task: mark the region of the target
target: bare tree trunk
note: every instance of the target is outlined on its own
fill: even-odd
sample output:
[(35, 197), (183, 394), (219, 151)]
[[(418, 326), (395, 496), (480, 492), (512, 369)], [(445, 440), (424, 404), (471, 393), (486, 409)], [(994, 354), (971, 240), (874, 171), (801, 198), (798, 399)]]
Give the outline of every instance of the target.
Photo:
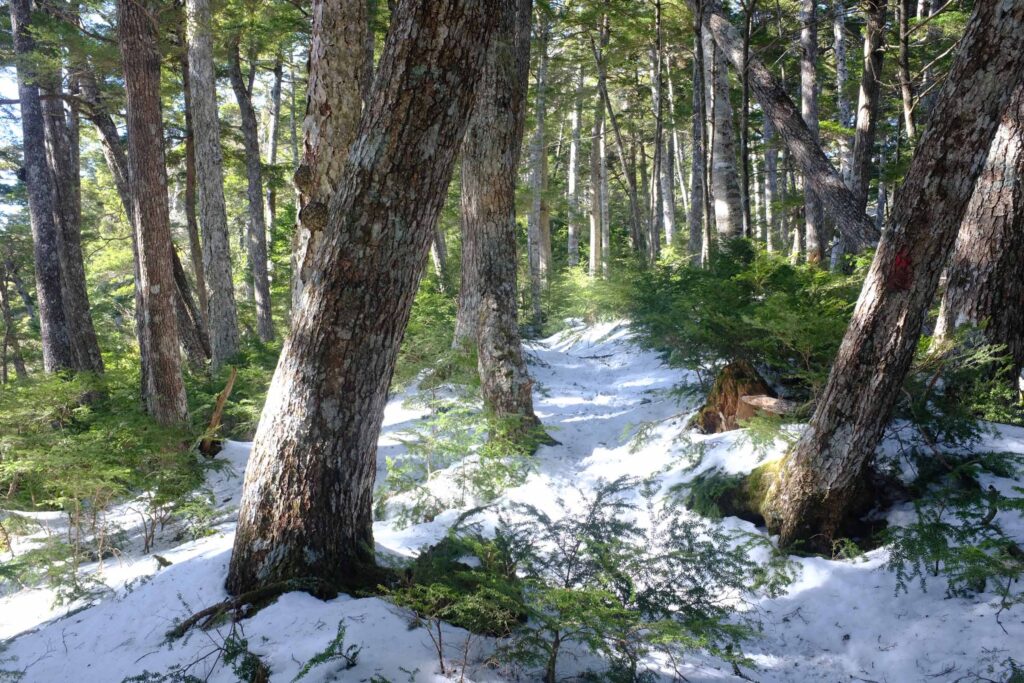
[(185, 210), (190, 249), (190, 258), (194, 272), (201, 316), (200, 324), (204, 326), (209, 314), (209, 310), (202, 245), (200, 238), (197, 214), (196, 170), (195, 151), (195, 137), (192, 113), (188, 56), (187, 50), (182, 56), (182, 68), (186, 134), (186, 150), (185, 154), (186, 168)]
[(31, 0), (11, 0), (10, 5), (12, 29), (16, 59), (23, 140), (23, 178), (26, 184), (33, 241), (36, 284), (44, 365), (46, 373), (77, 369), (76, 356), (63, 298), (61, 258), (61, 235), (54, 219), (56, 206), (46, 154), (45, 126), (36, 73), (32, 64), (36, 44), (29, 32), (31, 13)]
[[(776, 131), (781, 137), (823, 205), (854, 249), (873, 243), (877, 238), (877, 232), (871, 222), (858, 207), (854, 197), (833, 167), (802, 120), (784, 89), (760, 60), (751, 54), (748, 65), (753, 92), (766, 114), (772, 118)], [(715, 2), (711, 0), (704, 9), (704, 29), (713, 36), (716, 43), (734, 65), (742, 64), (742, 41)]]
[(529, 61), (532, 0), (513, 0), (502, 4), (498, 27), (492, 41), (462, 149), (462, 189), (463, 259), (475, 263), (469, 271), (477, 280), (462, 283), (462, 288), (476, 290), (479, 301), (473, 332), (477, 345), (481, 388), (485, 404), (496, 419), (492, 428), (515, 438), (532, 438), (531, 432), (540, 424), (533, 411), (531, 382), (523, 356), (518, 327), (516, 300), (516, 274), (515, 185), (525, 117)]
[(4, 345), (3, 376), (4, 383), (8, 382), (7, 371), (7, 349), (10, 349), (10, 357), (15, 369), (16, 376), (19, 380), (27, 378), (28, 374), (21, 352), (14, 324), (7, 285), (8, 276), (4, 264), (0, 261), (0, 310), (5, 328), (3, 344)]
[(740, 155), (741, 171), (740, 194), (743, 224), (743, 235), (747, 237), (754, 237), (750, 203), (750, 190), (751, 186), (750, 171), (749, 128), (750, 95), (749, 80), (749, 73), (747, 66), (749, 59), (753, 18), (757, 0), (746, 0), (742, 3), (744, 14), (743, 49), (743, 63), (739, 71), (742, 91), (741, 98), (740, 143)]
[(935, 109), (933, 121), (923, 137), (892, 211), (891, 226), (884, 234), (827, 383), (808, 426), (784, 464), (770, 494), (765, 515), (771, 529), (780, 533), (780, 544), (787, 547), (799, 539), (815, 550), (828, 549), (840, 524), (853, 509), (861, 492), (867, 465), (874, 454), (913, 357), (920, 331), (980, 172), (1010, 96), (1024, 78), (1024, 3), (978, 3)]
[(261, 341), (268, 342), (274, 338), (269, 279), (266, 228), (263, 206), (263, 184), (257, 121), (252, 102), (252, 90), (243, 78), (239, 48), (240, 36), (236, 35), (229, 51), (229, 73), (240, 111), (247, 180), (247, 197), (248, 207), (247, 240), (249, 264), (255, 297), (257, 324), (257, 333)]
[(30, 320), (38, 325), (39, 321), (35, 308), (35, 304), (30, 294), (24, 281), (20, 276), (18, 272), (18, 267), (9, 255), (5, 255), (3, 259), (3, 264), (6, 269), (8, 278), (14, 286)]
[(949, 275), (934, 335), (938, 339), (945, 338), (961, 325), (979, 325), (985, 321), (984, 336), (989, 344), (1004, 345), (1014, 364), (1013, 383), (1024, 364), (1024, 86), (1019, 86), (1003, 116), (983, 170), (979, 176), (962, 222), (948, 270)]
[(603, 258), (602, 251), (602, 213), (601, 208), (603, 203), (601, 187), (602, 174), (601, 169), (602, 160), (600, 148), (604, 124), (604, 105), (600, 98), (595, 109), (591, 138), (590, 161), (590, 204), (589, 225), (590, 229), (589, 240), (589, 273), (591, 277), (596, 277), (601, 274)]
[(338, 189), (350, 145), (354, 139), (362, 111), (366, 76), (365, 61), (373, 57), (366, 52), (368, 27), (366, 0), (342, 0), (335, 2), (316, 0), (312, 7), (312, 24), (305, 118), (303, 124), (303, 156), (293, 179), (300, 195), (301, 207), (293, 246), (292, 277), (292, 319), (301, 306), (303, 290), (308, 279), (307, 256), (317, 249), (321, 232), (325, 224), (329, 202)]
[(396, 357), (469, 115), (500, 3), (477, 0), (404, 0), (393, 17), (370, 99), (329, 209), (321, 246), (310, 254), (310, 276), (272, 383), (248, 464), (227, 587), (234, 595), (286, 579), (317, 577), (337, 585), (375, 585), (380, 577), (375, 565), (372, 529), (372, 498), (377, 442)]
[[(815, 0), (801, 0), (801, 53), (801, 105), (802, 117), (816, 143), (818, 142), (819, 128), (816, 63), (817, 57), (817, 16)], [(825, 243), (822, 206), (810, 183), (804, 180), (806, 257), (809, 263), (816, 264), (823, 260)]]
[[(836, 99), (838, 122), (844, 128), (852, 128), (855, 124), (850, 100), (847, 94), (848, 69), (847, 60), (845, 16), (846, 11), (845, 0), (833, 0), (833, 41), (836, 71)], [(844, 133), (839, 135), (840, 161), (840, 173), (848, 187), (852, 187), (852, 170), (853, 156), (852, 140), (850, 136)]]
[(766, 247), (769, 252), (775, 251), (781, 246), (776, 203), (779, 197), (778, 190), (778, 172), (777, 168), (778, 156), (778, 150), (775, 140), (774, 125), (770, 117), (765, 116), (763, 130), (765, 154), (765, 197)]
[(607, 144), (607, 122), (609, 117), (602, 116), (601, 125), (597, 141), (598, 147), (600, 182), (601, 247), (601, 271), (603, 276), (607, 277), (610, 273), (611, 246), (610, 237), (610, 203), (609, 166)]
[[(736, 160), (735, 138), (733, 128), (733, 113), (729, 98), (728, 69), (723, 51), (716, 46), (711, 32), (706, 31), (702, 33), (703, 41), (704, 77), (706, 97), (711, 112), (709, 124), (713, 131), (710, 137), (712, 162), (711, 167), (711, 192), (718, 236), (725, 240), (743, 236), (743, 214)], [(742, 60), (742, 46), (738, 54)], [(742, 61), (735, 68), (742, 68)]]
[(189, 61), (189, 91), (194, 143), (200, 224), (202, 231), (203, 260), (207, 299), (206, 320), (210, 336), (211, 366), (214, 371), (239, 352), (239, 338), (237, 312), (232, 274), (230, 240), (228, 230), (223, 184), (224, 179), (212, 44), (210, 0), (185, 0)]
[(695, 59), (693, 69), (692, 105), (693, 109), (692, 120), (691, 190), (690, 209), (688, 216), (688, 251), (691, 265), (700, 265), (703, 261), (703, 243), (705, 207), (704, 202), (706, 192), (704, 184), (706, 175), (705, 132), (705, 115), (703, 71), (699, 60), (702, 54), (698, 37), (695, 41)]
[(530, 146), (530, 177), (531, 207), (528, 217), (528, 229), (527, 236), (530, 285), (531, 321), (538, 328), (542, 322), (541, 293), (547, 264), (543, 256), (543, 240), (542, 227), (543, 179), (546, 152), (545, 145), (545, 104), (548, 61), (548, 42), (550, 35), (550, 25), (547, 19), (542, 17), (540, 21), (538, 44), (540, 50), (539, 63), (535, 85), (535, 127)]
[[(275, 58), (273, 73), (274, 78), (270, 95), (271, 104), (268, 123), (266, 144), (268, 165), (273, 168), (277, 163), (277, 149), (279, 136), (282, 95), (283, 67), (283, 59), (279, 53)], [(264, 201), (264, 210), (268, 232), (268, 244), (272, 241), (276, 218), (276, 188), (273, 182), (268, 181)]]
[(438, 280), (439, 289), (443, 292), (447, 289), (446, 281), (448, 266), (448, 253), (445, 233), (439, 225), (435, 232), (434, 240), (431, 245), (430, 254)]
[(170, 232), (160, 92), (160, 61), (159, 40), (152, 17), (157, 8), (152, 4), (144, 5), (141, 0), (122, 0), (117, 4), (118, 40), (123, 63), (127, 101), (128, 165), (140, 259), (139, 286), (144, 314), (144, 330), (147, 376), (146, 408), (158, 423), (167, 425), (185, 423), (188, 418), (186, 397), (181, 370), (178, 328), (175, 311), (175, 283), (173, 269), (173, 245)]
[(568, 266), (573, 267), (579, 263), (579, 223), (580, 219), (579, 204), (579, 155), (581, 139), (583, 72), (582, 65), (578, 65), (576, 73), (575, 90), (573, 108), (571, 115), (571, 137), (569, 155), (567, 189), (568, 211), (568, 242), (567, 246)]
[(913, 92), (910, 73), (909, 60), (909, 47), (908, 42), (909, 22), (908, 17), (910, 0), (896, 0), (896, 10), (898, 14), (898, 72), (903, 108), (904, 122), (909, 140), (914, 140), (917, 136), (914, 112)]

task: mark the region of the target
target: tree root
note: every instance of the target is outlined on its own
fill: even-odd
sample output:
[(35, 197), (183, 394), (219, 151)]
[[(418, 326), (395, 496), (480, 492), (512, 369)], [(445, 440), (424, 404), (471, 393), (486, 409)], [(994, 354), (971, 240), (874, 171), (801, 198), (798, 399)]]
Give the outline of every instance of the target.
[(260, 610), (282, 594), (297, 591), (302, 591), (324, 600), (332, 599), (337, 596), (337, 591), (326, 581), (316, 578), (304, 578), (278, 582), (232, 597), (196, 612), (166, 633), (169, 640), (182, 638), (189, 630), (198, 626), (201, 630), (208, 630), (227, 614), (233, 613), (233, 621), (237, 622), (255, 615)]

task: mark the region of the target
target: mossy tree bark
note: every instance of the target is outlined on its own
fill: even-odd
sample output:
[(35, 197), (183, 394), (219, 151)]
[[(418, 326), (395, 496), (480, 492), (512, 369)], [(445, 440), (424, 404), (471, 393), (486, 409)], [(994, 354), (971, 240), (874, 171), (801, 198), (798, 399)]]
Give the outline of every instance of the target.
[(884, 234), (828, 380), (809, 424), (788, 458), (770, 494), (767, 521), (785, 547), (801, 541), (813, 549), (827, 549), (836, 530), (864, 486), (866, 472), (890, 415), (913, 357), (921, 327), (991, 143), (1011, 94), (1024, 77), (1024, 2), (978, 3), (935, 109), (933, 121), (924, 135), (893, 208), (890, 229)]
[(309, 254), (310, 276), (270, 388), (247, 469), (227, 587), (234, 595), (281, 580), (315, 576), (336, 585), (372, 584), (378, 580), (372, 533), (372, 497), (378, 437), (395, 361), (468, 119), (490, 37), (503, 3), (476, 0), (404, 0), (393, 17), (376, 78), (337, 191), (331, 199), (321, 247)]

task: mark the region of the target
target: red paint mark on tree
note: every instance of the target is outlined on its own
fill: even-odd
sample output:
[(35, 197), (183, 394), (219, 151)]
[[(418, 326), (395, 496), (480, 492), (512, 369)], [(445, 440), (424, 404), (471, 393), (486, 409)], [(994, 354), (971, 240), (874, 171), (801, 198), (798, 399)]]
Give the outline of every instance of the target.
[(913, 281), (913, 268), (909, 252), (905, 248), (896, 254), (891, 267), (887, 283), (889, 288), (901, 291), (905, 291), (910, 289)]

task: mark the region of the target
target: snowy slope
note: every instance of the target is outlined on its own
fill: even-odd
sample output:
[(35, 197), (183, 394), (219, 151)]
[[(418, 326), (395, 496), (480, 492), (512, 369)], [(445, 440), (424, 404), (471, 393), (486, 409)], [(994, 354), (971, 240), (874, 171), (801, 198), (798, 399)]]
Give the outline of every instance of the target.
[[(787, 595), (756, 604), (765, 630), (745, 648), (760, 668), (744, 674), (762, 682), (845, 681), (911, 682), (977, 680), (970, 675), (1010, 655), (1024, 660), (1024, 606), (1002, 614), (997, 623), (992, 595), (972, 600), (945, 598), (940, 579), (931, 582), (927, 593), (912, 585), (909, 594), (896, 594), (894, 577), (883, 569), (885, 550), (879, 548), (862, 561), (845, 562), (795, 558), (801, 573)], [(693, 405), (669, 395), (674, 385), (695, 380), (688, 372), (663, 366), (657, 355), (635, 347), (624, 324), (604, 324), (560, 334), (530, 347), (537, 412), (560, 444), (539, 450), (537, 470), (523, 485), (507, 492), (506, 499), (545, 506), (557, 498), (621, 476), (660, 475), (664, 489), (714, 466), (730, 472), (747, 472), (762, 460), (740, 432), (678, 439)], [(166, 538), (156, 552), (173, 563), (162, 570), (153, 556), (132, 555), (106, 564), (102, 577), (112, 590), (94, 606), (64, 617), (51, 607), (52, 596), (45, 590), (24, 591), (0, 598), (0, 637), (9, 639), (0, 650), (0, 671), (25, 671), (23, 682), (116, 682), (145, 670), (158, 671), (199, 660), (226, 631), (197, 634), (168, 646), (163, 637), (174, 621), (226, 597), (222, 585), (233, 536), (231, 512), (237, 504), (249, 444), (230, 443), (223, 453), (233, 470), (210, 477), (225, 516), (214, 536), (174, 546)], [(353, 599), (346, 596), (325, 603), (303, 594), (289, 594), (241, 625), (250, 647), (270, 666), (274, 681), (291, 681), (303, 663), (329, 643), (340, 620), (347, 626), (346, 642), (363, 647), (356, 668), (342, 672), (334, 663), (316, 668), (304, 681), (369, 681), (374, 674), (396, 682), (443, 680), (425, 630), (410, 627), (409, 615), (379, 599)], [(405, 557), (440, 539), (459, 513), (452, 509), (428, 523), (401, 528), (386, 520), (374, 525), (380, 552)], [(396, 436), (424, 413), (403, 407), (399, 396), (388, 405), (379, 458), (402, 453)], [(684, 670), (689, 681), (740, 681), (722, 662), (694, 655)], [(1024, 453), (1024, 429), (1000, 428), (987, 447)], [(509, 672), (472, 666), (467, 676), (478, 682), (511, 680)], [(570, 676), (595, 662), (565, 657), (563, 675)], [(215, 665), (212, 657), (197, 664), (191, 673), (204, 679)], [(212, 671), (211, 681), (234, 681), (233, 675), (222, 667)], [(1024, 524), (1018, 516), (1005, 525), (1024, 539)], [(453, 627), (445, 637), (458, 646), (466, 634)], [(751, 524), (728, 518), (723, 524), (754, 531)], [(646, 441), (633, 442), (642, 425), (650, 425)], [(695, 443), (704, 455), (694, 468)], [(519, 672), (519, 680), (531, 680), (529, 672)], [(477, 657), (489, 647), (480, 641)]]

